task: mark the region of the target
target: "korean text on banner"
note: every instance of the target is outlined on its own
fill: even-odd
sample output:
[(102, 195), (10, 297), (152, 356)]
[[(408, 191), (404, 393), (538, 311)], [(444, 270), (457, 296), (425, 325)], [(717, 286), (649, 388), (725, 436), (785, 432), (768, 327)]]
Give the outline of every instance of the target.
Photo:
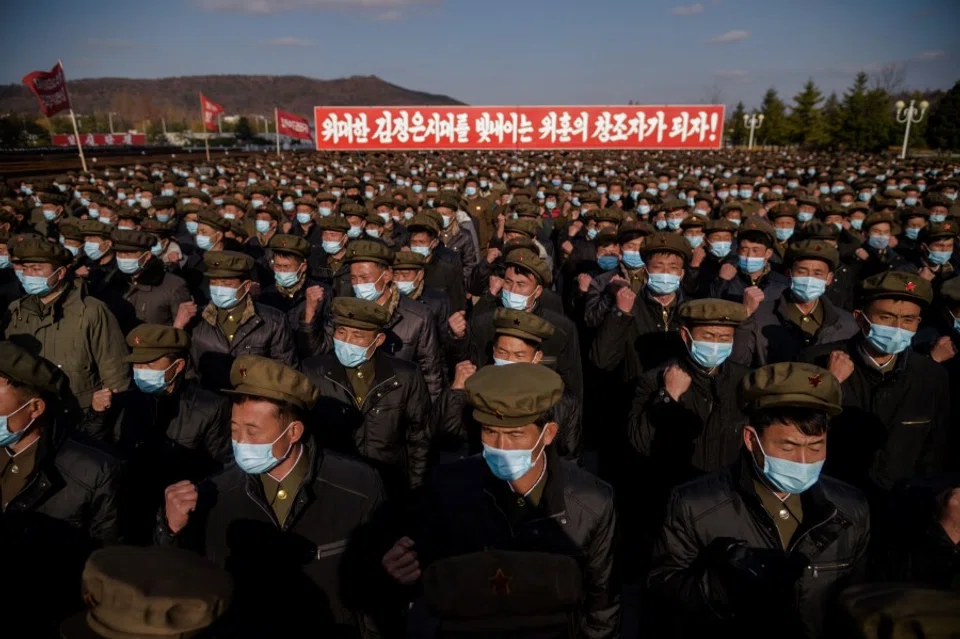
[(35, 71), (23, 77), (22, 81), (39, 100), (41, 109), (46, 116), (50, 117), (62, 111), (70, 109), (70, 103), (62, 64), (58, 62), (50, 72)]
[(308, 120), (287, 112), (277, 109), (277, 121), (279, 134), (299, 139), (308, 140), (312, 140), (309, 124)]
[[(119, 133), (115, 134), (103, 133), (89, 133), (80, 135), (80, 139), (83, 145), (88, 147), (105, 146), (142, 146), (146, 144), (146, 134), (127, 134)], [(70, 134), (55, 134), (51, 137), (53, 146), (75, 146), (77, 142), (77, 136)]]
[(491, 149), (528, 150), (551, 149), (623, 149), (654, 150), (667, 149), (700, 150), (719, 149), (723, 143), (724, 105), (675, 106), (629, 106), (452, 107), (315, 107), (317, 150), (344, 150)]
[(218, 130), (217, 115), (224, 112), (224, 108), (220, 105), (209, 100), (200, 92), (201, 104), (205, 129), (212, 132)]

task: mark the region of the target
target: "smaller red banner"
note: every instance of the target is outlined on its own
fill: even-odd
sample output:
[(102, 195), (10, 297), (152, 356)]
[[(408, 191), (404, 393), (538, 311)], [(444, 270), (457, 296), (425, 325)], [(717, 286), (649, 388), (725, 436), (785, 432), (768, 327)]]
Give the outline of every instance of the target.
[(48, 117), (70, 108), (69, 96), (67, 92), (65, 76), (60, 62), (49, 72), (35, 71), (23, 77), (22, 81), (37, 97), (43, 112)]
[(201, 105), (203, 113), (204, 125), (207, 130), (213, 132), (218, 131), (218, 125), (216, 116), (224, 112), (224, 108), (220, 105), (209, 100), (201, 92), (200, 94)]
[[(142, 146), (146, 144), (146, 134), (120, 134), (98, 133), (80, 134), (80, 142), (85, 147), (112, 146)], [(54, 134), (52, 137), (52, 144), (59, 147), (76, 146), (77, 142), (76, 136), (72, 134)]]
[(277, 120), (278, 130), (280, 134), (294, 138), (312, 141), (308, 120), (287, 112), (277, 109)]

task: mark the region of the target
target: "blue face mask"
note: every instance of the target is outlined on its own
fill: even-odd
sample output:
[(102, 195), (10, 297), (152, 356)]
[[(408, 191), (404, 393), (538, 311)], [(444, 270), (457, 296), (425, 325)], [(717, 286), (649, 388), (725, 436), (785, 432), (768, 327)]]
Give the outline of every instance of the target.
[(0, 269), (7, 269), (12, 266), (11, 259), (9, 255), (0, 255)]
[(122, 273), (129, 275), (135, 274), (141, 270), (140, 261), (136, 258), (117, 258), (116, 260), (118, 268)]
[(270, 231), (271, 226), (271, 222), (268, 220), (256, 220), (255, 225), (256, 231), (261, 234), (265, 234)]
[(656, 295), (666, 295), (675, 293), (679, 286), (682, 278), (678, 275), (667, 273), (650, 273), (648, 276), (647, 288)]
[(710, 242), (710, 250), (711, 254), (720, 259), (726, 258), (732, 250), (732, 242), (726, 241)]
[(623, 251), (622, 260), (626, 267), (632, 269), (637, 269), (644, 266), (644, 262), (639, 252), (637, 251)]
[(953, 254), (952, 251), (928, 251), (928, 260), (931, 264), (939, 266), (947, 263), (951, 258)]
[(544, 429), (533, 448), (509, 450), (495, 448), (483, 443), (483, 457), (494, 476), (503, 481), (515, 481), (527, 474), (533, 467), (543, 450), (538, 455), (536, 459), (533, 458), (533, 452), (542, 440)]
[(84, 252), (89, 259), (93, 260), (97, 260), (101, 259), (104, 255), (104, 251), (102, 251), (99, 244), (94, 242), (85, 242), (84, 247)]
[(411, 187), (413, 191), (413, 192), (418, 194), (423, 190), (423, 186), (420, 184), (415, 184)]
[(798, 212), (798, 221), (802, 223), (808, 222), (812, 220), (815, 214), (808, 212)]
[(526, 310), (529, 302), (529, 296), (526, 296), (510, 292), (505, 289), (501, 289), (501, 300), (503, 307), (513, 310), (520, 311)]
[(640, 204), (637, 208), (638, 213), (641, 215), (649, 215), (652, 206)]
[(826, 281), (815, 277), (793, 277), (791, 280), (791, 292), (799, 299), (804, 302), (810, 302), (819, 298), (826, 292)]
[(866, 337), (868, 342), (877, 350), (888, 355), (895, 355), (900, 353), (910, 346), (915, 333), (911, 331), (898, 327), (894, 327), (876, 324), (871, 323), (864, 315), (864, 318), (870, 326), (869, 332)]
[(418, 254), (424, 257), (424, 258), (428, 257), (431, 253), (431, 247), (427, 246), (411, 246), (410, 248), (411, 252)]
[(731, 189), (729, 192), (729, 196), (735, 198), (739, 197), (739, 190), (737, 189)]
[(675, 230), (679, 229), (683, 221), (683, 218), (666, 218), (667, 225), (670, 230)]
[(161, 195), (165, 197), (173, 197), (174, 195), (174, 190), (172, 189), (166, 188), (161, 190)]
[(658, 230), (663, 230), (667, 228), (667, 221), (664, 219), (659, 219), (661, 220), (656, 220), (655, 225)]
[(397, 287), (401, 294), (405, 295), (409, 295), (414, 291), (416, 287), (414, 281), (397, 281), (396, 283)]
[(292, 442), (282, 457), (278, 458), (273, 455), (273, 446), (285, 435), (292, 423), (272, 442), (265, 444), (239, 443), (232, 439), (232, 445), (235, 462), (239, 468), (248, 474), (261, 474), (269, 471), (282, 462), (287, 456), (292, 448)]
[(296, 216), (297, 221), (300, 225), (304, 225), (309, 224), (312, 220), (312, 215), (309, 213), (297, 213)]
[(764, 452), (757, 436), (755, 440), (764, 457), (764, 464), (761, 472), (766, 479), (777, 491), (790, 494), (801, 494), (813, 486), (818, 481), (824, 462), (801, 463), (769, 456)]
[(380, 230), (376, 228), (367, 227), (365, 230), (366, 235), (373, 238), (380, 238)]
[(493, 361), (494, 359), (494, 365), (499, 366), (514, 364), (515, 362), (508, 360), (500, 359), (494, 356)]
[(870, 235), (868, 241), (868, 245), (872, 248), (879, 250), (886, 249), (889, 244), (889, 236), (885, 235)]
[(597, 261), (600, 268), (604, 271), (610, 271), (616, 268), (619, 262), (618, 258), (616, 256), (608, 255), (598, 257)]
[(332, 255), (336, 254), (342, 250), (342, 242), (333, 240), (326, 240), (322, 242), (322, 247), (325, 253)]
[(946, 221), (946, 215), (940, 214), (931, 214), (929, 217), (929, 221), (932, 223), (940, 223)]
[(263, 206), (264, 203), (263, 200), (257, 199), (253, 199), (255, 200), (251, 200), (251, 206), (253, 209), (257, 209)]
[(917, 240), (919, 236), (920, 228), (904, 228), (904, 234), (908, 239), (913, 240)]
[[(318, 207), (318, 212), (322, 217), (326, 217), (332, 215), (332, 209), (329, 207)], [(305, 222), (301, 222), (302, 225)], [(299, 216), (298, 219), (299, 222)]]
[(858, 231), (862, 229), (863, 224), (864, 220), (863, 218), (852, 218), (848, 221), (850, 221), (851, 227)]
[(866, 192), (864, 193), (860, 193), (859, 196), (860, 201), (864, 202), (868, 202), (872, 197), (872, 193)]
[(917, 203), (917, 198), (913, 197), (906, 197), (904, 200), (904, 204), (908, 206), (915, 206)]
[(198, 222), (194, 221), (187, 221), (185, 224), (187, 230), (189, 234), (193, 235), (197, 235), (198, 231)]
[(352, 239), (356, 239), (362, 235), (363, 231), (362, 227), (358, 226), (351, 226), (347, 232), (347, 236)]
[(702, 244), (705, 236), (699, 235), (693, 235), (689, 236), (684, 236), (690, 246), (694, 249), (699, 248)]
[(472, 186), (469, 186), (465, 188), (465, 195), (470, 196), (475, 196), (477, 192), (477, 188)]
[(160, 256), (164, 251), (163, 245), (159, 242), (151, 247), (151, 253), (156, 256)]
[(163, 370), (142, 369), (134, 368), (133, 373), (134, 381), (137, 387), (143, 392), (149, 394), (157, 394), (167, 389), (170, 383), (166, 381), (166, 372), (176, 365), (179, 362), (174, 362), (171, 366)]
[(52, 273), (51, 277), (24, 275), (22, 281), (22, 285), (25, 291), (29, 295), (35, 295), (42, 296), (47, 294), (52, 290), (52, 286), (48, 283), (53, 275)]
[(370, 346), (365, 347), (352, 344), (340, 340), (334, 339), (334, 346), (335, 354), (339, 362), (346, 368), (355, 368), (361, 365), (369, 359), (368, 352)]
[(356, 298), (368, 301), (375, 301), (382, 295), (383, 291), (378, 291), (376, 286), (383, 277), (383, 273), (375, 282), (370, 283), (356, 284), (352, 286)]
[(761, 257), (752, 257), (738, 256), (738, 266), (740, 270), (746, 273), (756, 273), (764, 269), (765, 263), (765, 258)]
[(157, 214), (156, 217), (157, 220), (162, 223), (166, 223), (169, 222), (170, 218), (170, 214)]
[(776, 228), (775, 233), (778, 241), (783, 242), (787, 241), (794, 233), (794, 229), (782, 228)]
[(33, 420), (23, 428), (16, 432), (10, 432), (8, 424), (8, 419), (16, 414), (31, 403), (29, 401), (8, 415), (0, 416), (0, 447), (6, 447), (14, 445), (22, 439), (27, 433), (30, 427), (33, 423)]
[(732, 353), (733, 349), (733, 343), (719, 343), (691, 340), (690, 353), (693, 360), (700, 366), (707, 369), (712, 369), (717, 367), (727, 360)]
[(48, 210), (44, 209), (43, 212), (44, 219), (49, 222), (53, 221), (57, 218), (57, 214), (55, 210)]
[(218, 286), (210, 285), (210, 296), (212, 301), (216, 307), (224, 310), (236, 307), (240, 302), (242, 298), (237, 296), (238, 289), (222, 286)]
[(211, 237), (206, 235), (201, 235), (197, 234), (196, 237), (196, 244), (199, 249), (204, 250), (211, 250), (214, 244)]
[(597, 236), (599, 232), (597, 228), (591, 228), (587, 230), (586, 236), (588, 240), (592, 240)]
[(299, 271), (275, 271), (275, 280), (278, 286), (285, 288), (292, 288), (299, 280)]

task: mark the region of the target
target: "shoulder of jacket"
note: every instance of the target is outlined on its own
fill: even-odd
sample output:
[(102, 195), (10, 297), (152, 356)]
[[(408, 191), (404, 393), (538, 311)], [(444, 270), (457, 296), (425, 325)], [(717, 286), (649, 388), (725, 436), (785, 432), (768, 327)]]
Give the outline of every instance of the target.
[(944, 367), (931, 359), (915, 352), (911, 350), (906, 351), (908, 359), (907, 366), (916, 372), (930, 377), (925, 378), (924, 382), (930, 382), (931, 378), (944, 383), (948, 383), (949, 375)]
[(78, 434), (65, 437), (56, 451), (54, 462), (58, 470), (62, 475), (71, 477), (75, 481), (92, 490), (100, 483), (100, 478), (116, 471), (121, 467), (121, 461), (100, 445), (97, 441)]
[(568, 334), (575, 326), (572, 320), (565, 315), (552, 310), (548, 308), (542, 308), (543, 317), (558, 329)]
[(404, 315), (413, 315), (423, 319), (429, 318), (430, 314), (429, 308), (424, 304), (410, 299), (406, 297), (401, 297), (400, 301), (397, 308)]
[(841, 514), (855, 523), (864, 524), (869, 520), (870, 511), (869, 504), (865, 495), (861, 490), (854, 486), (828, 476), (821, 475), (819, 481), (826, 498), (837, 507)]
[(395, 374), (399, 376), (409, 375), (420, 370), (420, 366), (415, 363), (382, 353), (378, 356), (383, 357)]
[(254, 313), (264, 319), (271, 319), (277, 321), (285, 321), (287, 316), (281, 311), (271, 306), (263, 304), (259, 302), (254, 302)]
[(565, 497), (574, 501), (594, 516), (599, 518), (612, 508), (614, 496), (614, 490), (611, 485), (579, 467), (573, 462), (566, 460), (560, 460), (564, 475), (564, 489)]
[(738, 498), (731, 477), (730, 469), (724, 469), (697, 478), (673, 488), (671, 501), (675, 501), (683, 506), (694, 520), (698, 520), (704, 516)]
[(165, 271), (162, 286), (168, 287), (174, 289), (182, 287), (186, 288), (187, 284), (185, 280), (178, 275)]
[(375, 470), (364, 462), (344, 456), (324, 449), (322, 462), (314, 480), (314, 484), (321, 484), (329, 489), (352, 495), (363, 500), (382, 499), (382, 489), (379, 476)]

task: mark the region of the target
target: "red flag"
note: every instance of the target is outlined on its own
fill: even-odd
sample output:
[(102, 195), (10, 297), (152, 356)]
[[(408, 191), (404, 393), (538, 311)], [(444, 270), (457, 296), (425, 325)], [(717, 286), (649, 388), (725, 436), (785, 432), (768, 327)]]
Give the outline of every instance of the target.
[(40, 106), (45, 115), (49, 117), (71, 108), (67, 91), (65, 77), (61, 63), (59, 62), (50, 72), (35, 71), (23, 77), (22, 81), (37, 97), (40, 102)]
[(217, 119), (216, 116), (224, 112), (224, 108), (220, 105), (213, 102), (206, 98), (201, 91), (200, 96), (201, 104), (205, 128), (209, 131), (218, 131)]
[(277, 109), (277, 116), (278, 130), (280, 134), (295, 138), (306, 140), (312, 140), (309, 124), (308, 120), (287, 112)]

